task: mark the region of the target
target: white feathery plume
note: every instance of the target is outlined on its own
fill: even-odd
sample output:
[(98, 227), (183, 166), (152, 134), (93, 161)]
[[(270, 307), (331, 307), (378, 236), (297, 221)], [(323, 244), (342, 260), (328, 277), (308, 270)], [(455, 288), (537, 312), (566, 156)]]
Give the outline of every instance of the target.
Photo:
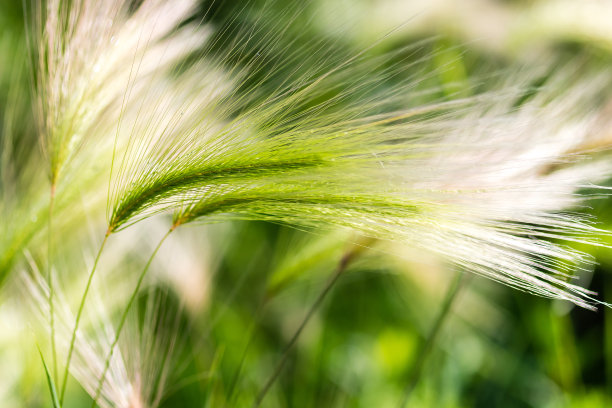
[(177, 26), (193, 12), (196, 2), (192, 0), (165, 1), (161, 0), (145, 0), (135, 10), (130, 9), (132, 2), (124, 0), (78, 1), (49, 0), (44, 10), (34, 10), (35, 16), (39, 19), (37, 83), (36, 91), (44, 149), (49, 156), (51, 184), (55, 184), (64, 168), (82, 146), (89, 141), (95, 143), (95, 149), (112, 146), (126, 107), (131, 107), (148, 92), (150, 86), (167, 75), (180, 64), (184, 57), (201, 45), (206, 37), (206, 31), (192, 25), (177, 31)]
[(562, 86), (563, 77), (559, 76), (530, 101), (513, 111), (502, 100), (486, 110), (497, 109), (504, 115), (491, 121), (486, 111), (476, 121), (458, 125), (441, 145), (448, 145), (452, 151), (424, 161), (411, 164), (405, 176), (412, 193), (434, 204), (428, 213), (417, 214), (421, 226), (413, 225), (419, 246), (436, 250), (469, 270), (484, 274), (514, 286), (544, 295), (578, 300), (572, 295), (566, 296), (566, 290), (581, 295), (588, 293), (584, 289), (565, 283), (563, 275), (572, 273), (572, 267), (583, 262), (587, 256), (562, 245), (552, 243), (548, 239), (597, 242), (594, 237), (606, 233), (593, 227), (585, 216), (564, 212), (582, 205), (584, 197), (576, 192), (609, 178), (612, 167), (608, 161), (580, 161), (582, 154), (593, 153), (582, 149), (601, 136), (597, 112), (588, 112), (594, 91), (605, 83), (600, 78), (570, 87), (567, 91), (550, 95), (550, 91)]
[(370, 146), (374, 154), (378, 149), (380, 168), (355, 169), (352, 174), (344, 174), (337, 168), (335, 178), (322, 182), (325, 175), (309, 169), (309, 174), (283, 175), (251, 181), (250, 185), (227, 184), (199, 190), (191, 197), (193, 204), (174, 218), (179, 220), (225, 214), (244, 219), (260, 219), (310, 227), (332, 224), (352, 228), (373, 237), (398, 241), (438, 253), (463, 268), (539, 295), (569, 300), (583, 307), (592, 307), (591, 292), (568, 282), (577, 268), (591, 261), (587, 255), (550, 240), (565, 240), (597, 244), (596, 236), (607, 233), (592, 226), (586, 216), (569, 212), (582, 204), (584, 197), (577, 191), (609, 178), (612, 167), (606, 160), (582, 160), (601, 136), (598, 111), (590, 112), (593, 97), (605, 82), (602, 78), (580, 83), (561, 92), (571, 71), (553, 77), (548, 85), (518, 107), (514, 106), (521, 93), (501, 94), (483, 104), (473, 106), (465, 116), (434, 121), (431, 126), (439, 128), (401, 146), (411, 154), (396, 153), (395, 162), (384, 157), (390, 153), (382, 147)]
[[(606, 82), (606, 77), (568, 86), (571, 67), (551, 79), (545, 87), (523, 102), (530, 74), (521, 85), (487, 95), (378, 114), (417, 94), (413, 77), (389, 95), (375, 94), (342, 108), (341, 102), (357, 95), (359, 88), (377, 84), (382, 78), (350, 77), (354, 60), (320, 75), (298, 77), (296, 86), (281, 87), (232, 116), (230, 112), (241, 105), (233, 100), (241, 97), (230, 84), (240, 83), (249, 73), (241, 68), (228, 75), (203, 76), (199, 88), (214, 96), (194, 105), (188, 96), (173, 105), (174, 94), (156, 99), (163, 109), (158, 113), (153, 102), (146, 131), (131, 133), (130, 147), (122, 158), (109, 202), (109, 231), (114, 232), (159, 211), (175, 210), (174, 227), (195, 220), (210, 221), (225, 214), (244, 219), (256, 219), (307, 227), (338, 226), (351, 228), (376, 238), (400, 241), (440, 253), (461, 267), (539, 295), (562, 298), (588, 308), (589, 291), (566, 282), (575, 265), (585, 261), (585, 255), (548, 240), (565, 238), (589, 243), (600, 232), (579, 215), (562, 213), (580, 203), (577, 189), (608, 178), (611, 169), (603, 162), (571, 167), (569, 163), (579, 158), (575, 150), (595, 137), (595, 115), (589, 112), (600, 86)], [(308, 107), (317, 97), (334, 88), (341, 89), (336, 96)], [(194, 87), (188, 84), (185, 95)], [(180, 126), (184, 117), (188, 126)]]
[[(298, 74), (265, 95), (258, 95), (260, 82), (248, 75), (263, 74), (257, 59), (228, 72), (221, 69), (223, 57), (202, 63), (181, 71), (175, 79), (166, 79), (155, 67), (173, 66), (199, 43), (169, 34), (192, 6), (188, 1), (170, 13), (166, 1), (146, 1), (130, 16), (125, 1), (107, 1), (101, 6), (82, 0), (68, 11), (69, 40), (48, 28), (49, 49), (75, 64), (56, 64), (53, 52), (41, 59), (57, 71), (41, 100), (61, 110), (45, 117), (62, 118), (47, 129), (65, 129), (63, 117), (71, 125), (97, 126), (98, 121), (117, 126), (117, 136), (127, 142), (113, 167), (113, 181), (108, 200), (108, 235), (160, 211), (175, 211), (174, 227), (197, 219), (207, 221), (228, 214), (238, 218), (267, 220), (305, 227), (344, 226), (376, 238), (400, 241), (442, 254), (462, 267), (537, 294), (568, 299), (587, 308), (588, 291), (565, 282), (573, 264), (584, 261), (584, 255), (547, 240), (561, 238), (592, 242), (592, 235), (600, 233), (580, 216), (561, 212), (580, 203), (576, 190), (610, 175), (609, 166), (599, 163), (576, 167), (564, 165), (577, 158), (575, 150), (586, 143), (594, 127), (588, 111), (595, 94), (593, 85), (579, 83), (566, 92), (548, 94), (540, 89), (524, 103), (525, 91), (521, 87), (466, 99), (409, 108), (408, 99), (419, 100), (418, 83), (434, 73), (413, 77), (389, 91), (359, 94), (394, 76), (402, 68), (397, 64), (379, 76), (359, 70), (356, 57), (323, 73)], [(90, 28), (101, 24), (107, 40), (92, 48), (100, 53), (79, 62), (79, 43), (98, 44), (80, 24)], [(58, 163), (64, 162), (63, 149), (85, 132), (50, 132), (60, 135)], [(95, 74), (99, 68), (112, 96), (100, 92), (104, 80), (87, 81), (80, 72)], [(65, 103), (62, 88), (74, 82), (78, 103)], [(229, 48), (223, 55), (240, 54), (248, 44), (247, 38), (238, 38), (246, 42)], [(62, 27), (61, 20), (49, 12), (47, 26)], [(165, 54), (150, 44), (159, 44), (171, 57), (167, 64), (159, 62)], [(164, 11), (171, 14), (166, 23), (157, 22)], [(122, 96), (125, 104), (109, 109)], [(64, 3), (51, 2), (61, 12)], [(550, 90), (566, 84), (552, 82)], [(247, 97), (236, 90), (247, 87)], [(323, 98), (332, 89), (335, 96)], [(144, 24), (142, 32), (134, 22)], [(277, 70), (264, 74), (272, 78)], [(99, 116), (109, 111), (115, 116)]]
[[(92, 398), (98, 394), (97, 404), (103, 408), (154, 408), (158, 406), (165, 392), (172, 366), (172, 362), (180, 346), (177, 334), (179, 318), (171, 313), (177, 309), (169, 307), (163, 296), (152, 294), (148, 295), (144, 310), (134, 310), (129, 320), (119, 346), (115, 349), (99, 393), (100, 379), (116, 333), (110, 319), (110, 314), (121, 305), (119, 299), (108, 297), (103, 301), (101, 295), (93, 296), (89, 315), (86, 324), (79, 328), (75, 342), (73, 362), (70, 367), (70, 372)], [(45, 329), (50, 329), (48, 319), (49, 311), (47, 283), (41, 278), (34, 262), (29, 262), (34, 270), (33, 274), (22, 272), (20, 278), (22, 286)], [(54, 285), (57, 341), (59, 356), (66, 356), (69, 347), (71, 328), (74, 323), (74, 317), (67, 300), (58, 285)], [(137, 321), (140, 312), (144, 318), (140, 325)], [(160, 325), (167, 325), (159, 332)]]

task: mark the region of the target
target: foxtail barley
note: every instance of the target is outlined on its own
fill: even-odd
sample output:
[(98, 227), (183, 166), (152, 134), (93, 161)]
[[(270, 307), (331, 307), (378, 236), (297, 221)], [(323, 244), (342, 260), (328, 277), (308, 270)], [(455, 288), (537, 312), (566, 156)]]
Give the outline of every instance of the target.
[(578, 191), (609, 178), (611, 165), (589, 154), (608, 147), (596, 109), (601, 86), (609, 83), (605, 76), (568, 86), (568, 79), (577, 69), (568, 66), (537, 90), (530, 89), (531, 75), (520, 76), (516, 83), (493, 92), (446, 100), (427, 83), (436, 75), (415, 56), (423, 43), (370, 60), (368, 50), (336, 62), (324, 49), (327, 44), (315, 42), (306, 49), (311, 66), (300, 61), (302, 54), (283, 52), (282, 63), (271, 63), (252, 49), (281, 48), (287, 27), (272, 27), (273, 35), (260, 35), (258, 26), (237, 31), (230, 42), (219, 39), (233, 24), (219, 26), (195, 19), (196, 1), (128, 0), (49, 0), (44, 8), (34, 6), (35, 95), (41, 145), (46, 159), (50, 191), (48, 222), (48, 298), (52, 348), (55, 356), (54, 292), (52, 272), (55, 195), (69, 195), (72, 185), (85, 185), (83, 169), (91, 169), (92, 161), (100, 161), (104, 180), (91, 183), (91, 191), (106, 190), (106, 229), (86, 284), (66, 344), (66, 363), (59, 394), (62, 403), (74, 352), (83, 354), (79, 328), (85, 304), (107, 240), (113, 234), (156, 214), (172, 214), (172, 223), (145, 265), (110, 337), (102, 361), (96, 360), (95, 381), (79, 379), (97, 403), (133, 406), (123, 389), (113, 400), (107, 375), (126, 374), (114, 350), (155, 255), (168, 236), (181, 225), (238, 219), (274, 222), (302, 228), (351, 230), (373, 239), (396, 241), (438, 253), (459, 267), (541, 296), (565, 299), (584, 307), (594, 307), (590, 291), (569, 282), (576, 266), (589, 259), (584, 254), (553, 241), (564, 240), (595, 244), (593, 237), (604, 232), (594, 227), (587, 218), (569, 210), (583, 203)]

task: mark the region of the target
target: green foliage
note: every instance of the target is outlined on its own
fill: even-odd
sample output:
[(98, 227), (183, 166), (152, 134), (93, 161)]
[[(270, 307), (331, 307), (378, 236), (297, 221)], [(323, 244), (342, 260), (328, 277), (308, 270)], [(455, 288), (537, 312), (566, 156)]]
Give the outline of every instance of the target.
[[(609, 200), (585, 200), (605, 194), (610, 173), (609, 42), (603, 31), (591, 42), (592, 26), (529, 27), (524, 20), (542, 21), (537, 2), (492, 2), (485, 10), (488, 25), (507, 29), (476, 45), (469, 36), (482, 29), (464, 14), (440, 8), (423, 20), (397, 22), (405, 2), (334, 1), (131, 1), (49, 0), (0, 4), (0, 358), (0, 399), (3, 407), (49, 406), (41, 390), (49, 388), (52, 406), (145, 408), (250, 406), (283, 407), (396, 407), (405, 399), (414, 407), (600, 407), (612, 405), (612, 311), (604, 306), (596, 313), (582, 309), (612, 303)], [(555, 300), (535, 297), (477, 277), (458, 285), (449, 284), (456, 268)], [(533, 42), (540, 54), (535, 63), (515, 54), (540, 29), (549, 43)], [(51, 353), (32, 350), (32, 337)], [(582, 62), (554, 65), (569, 56)]]

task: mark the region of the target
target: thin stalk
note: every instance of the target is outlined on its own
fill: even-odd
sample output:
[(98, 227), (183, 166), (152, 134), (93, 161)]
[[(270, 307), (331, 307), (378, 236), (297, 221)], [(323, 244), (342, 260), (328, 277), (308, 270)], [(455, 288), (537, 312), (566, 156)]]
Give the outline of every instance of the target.
[(264, 314), (264, 310), (268, 303), (269, 298), (265, 297), (255, 313), (254, 317), (251, 322), (248, 332), (247, 342), (243, 351), (240, 362), (233, 379), (229, 387), (226, 400), (231, 403), (240, 378), (241, 372), (247, 357), (247, 354), (252, 343), (255, 337), (256, 329), (260, 322)]
[(57, 383), (58, 379), (57, 358), (55, 335), (54, 301), (53, 299), (54, 295), (54, 287), (52, 273), (52, 257), (53, 253), (52, 246), (52, 220), (56, 189), (54, 184), (52, 184), (50, 192), (49, 214), (48, 219), (48, 250), (47, 259), (48, 263), (47, 268), (47, 277), (49, 289), (49, 297), (48, 297), (50, 316), (50, 336), (52, 352), (52, 365), (54, 382)]
[[(236, 389), (247, 354), (249, 348), (255, 335), (256, 328), (259, 324), (265, 308), (270, 300), (270, 296), (263, 296), (262, 300), (260, 301), (256, 311), (253, 316), (248, 332), (249, 333), (245, 347), (240, 362), (233, 379), (230, 383), (227, 394), (226, 401), (231, 402), (235, 389)], [(215, 317), (211, 319), (210, 323), (196, 345), (196, 349), (198, 348), (197, 344), (203, 343), (211, 334), (213, 329), (224, 313), (227, 310), (228, 306), (239, 293), (246, 281), (248, 273), (243, 273), (239, 279), (222, 307)]]
[(110, 228), (106, 233), (96, 257), (91, 271), (89, 275), (79, 307), (75, 321), (75, 325), (72, 332), (70, 344), (63, 377), (60, 395), (60, 405), (62, 405), (65, 393), (71, 359), (74, 350), (74, 346), (80, 321), (84, 308), (85, 303), (97, 266), (107, 240), (111, 233)]
[(295, 345), (300, 335), (313, 315), (339, 278), (347, 268), (358, 252), (359, 248), (348, 252), (343, 256), (334, 273), (327, 282), (325, 286), (316, 299), (309, 310), (298, 328), (285, 348), (281, 359), (277, 364), (273, 372), (258, 395), (253, 405), (256, 408), (260, 406), (267, 393), (280, 374), (288, 357), (290, 352)]
[(119, 340), (121, 332), (127, 319), (128, 314), (132, 305), (136, 299), (142, 284), (152, 262), (162, 245), (169, 235), (173, 232), (176, 227), (174, 225), (162, 238), (157, 245), (149, 258), (139, 277), (136, 285), (127, 304), (121, 316), (120, 321), (117, 327), (114, 339), (110, 347), (109, 352), (105, 361), (105, 365), (99, 381), (91, 407), (94, 408), (97, 406), (97, 402), (100, 396), (106, 375), (116, 346)]
[(406, 407), (412, 392), (418, 383), (426, 360), (435, 343), (440, 332), (449, 315), (453, 305), (460, 291), (467, 281), (466, 274), (461, 271), (457, 272), (446, 293), (442, 307), (430, 332), (425, 341), (419, 353), (411, 374), (407, 383), (402, 400), (400, 404), (400, 408)]

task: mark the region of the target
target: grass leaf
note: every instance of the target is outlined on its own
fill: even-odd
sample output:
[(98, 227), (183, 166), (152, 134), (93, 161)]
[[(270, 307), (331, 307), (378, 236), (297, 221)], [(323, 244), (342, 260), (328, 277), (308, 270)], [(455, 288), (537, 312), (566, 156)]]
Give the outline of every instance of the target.
[(39, 347), (38, 348), (38, 349), (44, 369), (52, 400), (53, 406), (53, 408), (61, 408), (61, 407), (56, 389), (55, 384), (53, 380), (50, 375), (42, 353)]

